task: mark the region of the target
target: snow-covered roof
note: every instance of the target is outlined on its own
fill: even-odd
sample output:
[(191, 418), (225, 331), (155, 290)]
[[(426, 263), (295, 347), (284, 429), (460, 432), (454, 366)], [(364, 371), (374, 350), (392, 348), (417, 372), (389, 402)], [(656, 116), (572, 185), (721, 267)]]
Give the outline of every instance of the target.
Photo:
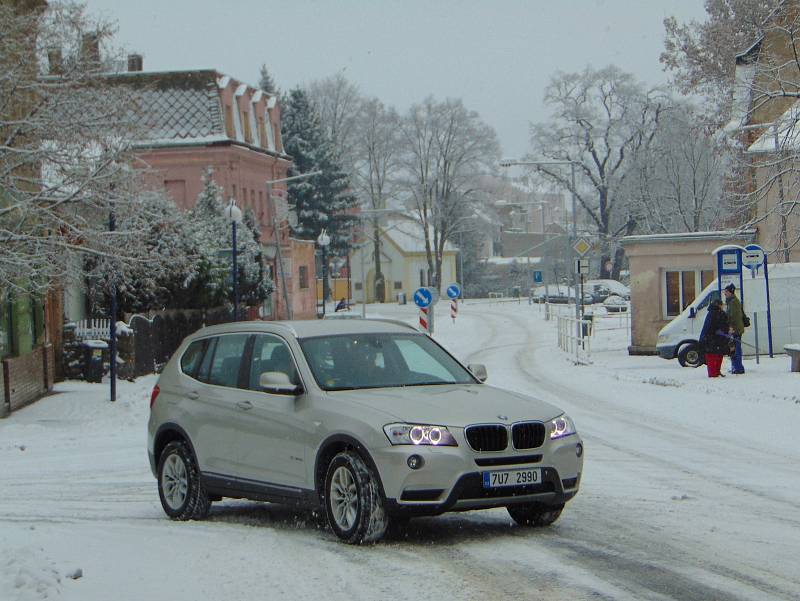
[(770, 126), (766, 126), (766, 131), (751, 145), (747, 148), (747, 153), (773, 153), (777, 150), (795, 150), (800, 148), (800, 130), (797, 123), (800, 119), (800, 101), (797, 101)]
[(486, 260), (487, 263), (497, 265), (502, 265), (521, 264), (525, 265), (529, 264), (533, 265), (541, 262), (541, 257), (532, 257), (520, 256), (518, 257), (488, 257)]
[[(222, 91), (232, 85), (236, 85), (235, 94), (242, 97), (250, 87), (214, 70), (120, 73), (109, 76), (108, 82), (128, 88), (138, 109), (133, 117), (139, 129), (136, 133), (139, 140), (137, 145), (145, 147), (199, 145), (228, 142), (234, 140), (255, 149), (260, 148), (269, 152), (276, 152), (271, 116), (267, 106), (276, 99), (254, 90), (254, 96), (248, 103), (249, 110), (245, 111), (252, 137), (252, 141), (245, 140), (242, 112), (237, 101), (231, 115), (233, 122), (233, 136), (228, 135), (222, 107)], [(258, 110), (268, 125), (267, 140), (261, 140), (257, 119)]]
[(747, 229), (743, 230), (726, 230), (695, 232), (684, 232), (660, 234), (639, 235), (625, 236), (620, 241), (621, 246), (637, 243), (656, 243), (674, 241), (693, 241), (716, 240), (741, 240), (745, 239), (749, 240), (754, 239), (757, 232), (755, 229)]
[[(424, 253), (426, 250), (423, 230), (421, 225), (412, 220), (401, 220), (389, 220), (383, 230), (383, 234), (388, 238), (404, 253)], [(444, 251), (457, 251), (457, 248), (448, 241), (444, 246)], [(428, 238), (433, 241), (433, 234), (432, 227)]]

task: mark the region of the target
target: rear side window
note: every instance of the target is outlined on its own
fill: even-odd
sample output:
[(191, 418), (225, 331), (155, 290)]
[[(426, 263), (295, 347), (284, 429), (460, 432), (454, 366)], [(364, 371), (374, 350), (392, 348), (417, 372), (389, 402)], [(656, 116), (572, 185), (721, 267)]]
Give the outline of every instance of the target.
[(192, 377), (195, 377), (208, 342), (207, 338), (191, 343), (182, 356), (180, 362), (180, 366), (183, 373)]
[(210, 370), (208, 380), (208, 384), (230, 387), (237, 387), (242, 360), (249, 334), (232, 334), (218, 337), (216, 347), (210, 365)]

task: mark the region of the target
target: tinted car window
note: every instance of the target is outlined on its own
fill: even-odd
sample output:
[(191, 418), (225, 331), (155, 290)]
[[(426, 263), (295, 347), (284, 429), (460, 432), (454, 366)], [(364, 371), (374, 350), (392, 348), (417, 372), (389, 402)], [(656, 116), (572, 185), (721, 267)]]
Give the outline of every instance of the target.
[(206, 351), (204, 355), (199, 369), (195, 378), (203, 382), (208, 382), (211, 363), (216, 349), (217, 338), (207, 339), (207, 344)]
[(205, 339), (192, 342), (182, 356), (180, 362), (181, 371), (185, 374), (194, 377), (202, 359), (205, 348), (209, 340)]
[(211, 362), (208, 383), (221, 386), (234, 387), (238, 385), (241, 361), (249, 335), (245, 334), (235, 334), (218, 337), (215, 351)]
[(260, 390), (259, 381), (261, 374), (267, 372), (278, 372), (285, 373), (293, 384), (300, 384), (299, 379), (291, 353), (285, 342), (278, 337), (267, 335), (256, 335), (254, 342), (249, 379), (249, 390)]
[(303, 352), (317, 382), (324, 390), (336, 390), (463, 383), (475, 383), (474, 378), (439, 346), (426, 336), (418, 334), (386, 334), (340, 335), (309, 338), (300, 341)]

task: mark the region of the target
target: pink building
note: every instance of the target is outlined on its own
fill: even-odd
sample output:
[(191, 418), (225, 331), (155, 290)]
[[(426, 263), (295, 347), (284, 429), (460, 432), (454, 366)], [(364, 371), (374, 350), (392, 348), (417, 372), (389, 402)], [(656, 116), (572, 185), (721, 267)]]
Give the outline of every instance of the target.
[[(292, 317), (296, 319), (313, 318), (316, 312), (314, 282), (314, 242), (290, 238), (285, 184), (275, 184), (269, 195), (266, 181), (286, 178), (292, 159), (284, 153), (280, 132), (280, 108), (276, 97), (213, 70), (158, 72), (142, 72), (140, 57), (130, 57), (129, 72), (110, 76), (110, 82), (131, 88), (140, 109), (138, 154), (150, 185), (163, 186), (179, 207), (185, 209), (193, 207), (202, 188), (202, 176), (209, 167), (213, 168), (215, 181), (223, 188), (225, 198), (233, 198), (241, 210), (252, 209), (259, 224), (269, 271), (276, 288), (270, 303), (261, 312), (266, 318), (285, 319), (290, 316), (284, 299), (288, 298)], [(283, 275), (277, 256), (282, 257)]]

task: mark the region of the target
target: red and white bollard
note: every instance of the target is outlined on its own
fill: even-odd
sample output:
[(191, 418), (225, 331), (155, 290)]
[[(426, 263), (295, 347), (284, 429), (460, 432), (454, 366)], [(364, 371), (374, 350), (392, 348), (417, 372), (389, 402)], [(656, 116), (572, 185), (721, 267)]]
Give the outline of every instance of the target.
[(457, 316), (458, 310), (458, 303), (457, 299), (451, 299), (451, 300), (450, 314), (454, 324)]
[(429, 309), (420, 307), (419, 324), (421, 329), (425, 332), (429, 332), (429, 322), (428, 313)]

